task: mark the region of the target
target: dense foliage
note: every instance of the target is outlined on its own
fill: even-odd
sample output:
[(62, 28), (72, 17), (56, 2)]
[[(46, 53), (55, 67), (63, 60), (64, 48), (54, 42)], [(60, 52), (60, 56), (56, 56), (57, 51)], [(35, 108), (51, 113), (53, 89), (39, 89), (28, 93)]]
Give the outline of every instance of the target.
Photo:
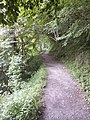
[[(90, 1), (88, 0), (84, 1), (86, 0), (80, 1), (79, 0), (68, 6), (64, 6), (60, 12), (57, 12), (58, 17), (57, 19), (57, 23), (59, 24), (56, 24), (56, 20), (53, 21), (46, 25), (50, 28), (48, 32), (49, 32), (50, 37), (53, 37), (53, 41), (54, 40), (52, 44), (53, 44), (52, 50), (51, 50), (54, 55), (67, 66), (68, 66), (75, 78), (77, 78), (88, 97), (89, 102), (90, 100), (90, 12), (89, 14), (90, 8)], [(53, 32), (53, 27), (52, 27), (53, 25), (55, 29)], [(56, 29), (55, 27), (56, 26)]]
[(28, 82), (23, 82), (21, 85), (21, 89), (19, 90), (17, 90), (10, 95), (7, 95), (2, 98), (0, 106), (1, 111), (0, 112), (0, 119), (5, 120), (11, 120), (9, 119), (14, 120), (14, 119), (17, 120), (27, 120), (25, 119), (30, 120), (37, 120), (39, 116), (38, 116), (40, 113), (41, 101), (42, 89), (45, 84), (45, 80), (46, 72), (44, 66), (42, 66), (35, 74), (31, 79), (29, 78), (28, 77)]
[[(90, 71), (90, 18), (90, 0), (0, 0), (0, 24), (1, 24), (0, 28), (3, 33), (1, 31), (0, 38), (0, 92), (1, 96), (0, 99), (2, 103), (3, 110), (1, 114), (3, 120), (16, 119), (16, 120), (20, 119), (22, 120), (31, 118), (32, 120), (38, 118), (35, 116), (38, 116), (36, 112), (38, 107), (38, 86), (40, 88), (42, 86), (41, 82), (41, 78), (37, 72), (40, 67), (42, 63), (40, 56), (41, 53), (49, 50), (59, 59), (63, 61), (69, 67), (76, 78), (78, 78), (82, 86), (87, 93), (90, 98), (90, 79), (89, 75)], [(25, 105), (20, 101), (25, 101)], [(5, 100), (8, 95), (10, 97)], [(29, 90), (28, 96), (26, 94)], [(34, 92), (36, 88), (37, 92)], [(32, 106), (28, 106), (29, 103)], [(25, 91), (23, 96), (23, 91)], [(26, 107), (28, 108), (26, 112)], [(33, 76), (36, 75), (36, 77)], [(40, 86), (37, 85), (39, 85), (40, 82)], [(40, 74), (42, 77), (41, 73)]]

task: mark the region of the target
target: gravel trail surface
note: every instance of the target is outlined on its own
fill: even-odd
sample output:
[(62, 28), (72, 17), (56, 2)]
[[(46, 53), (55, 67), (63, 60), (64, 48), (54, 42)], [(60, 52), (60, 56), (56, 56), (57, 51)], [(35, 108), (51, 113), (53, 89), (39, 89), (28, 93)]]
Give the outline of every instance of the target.
[(40, 115), (40, 120), (90, 120), (90, 106), (86, 103), (84, 94), (83, 93), (80, 88), (80, 87), (76, 81), (71, 77), (67, 69), (61, 64), (54, 59), (51, 55), (47, 54), (43, 54), (42, 57), (46, 65), (46, 66), (48, 73), (48, 77), (47, 86), (45, 88), (43, 97), (44, 103), (44, 107), (42, 111), (43, 111), (41, 117)]

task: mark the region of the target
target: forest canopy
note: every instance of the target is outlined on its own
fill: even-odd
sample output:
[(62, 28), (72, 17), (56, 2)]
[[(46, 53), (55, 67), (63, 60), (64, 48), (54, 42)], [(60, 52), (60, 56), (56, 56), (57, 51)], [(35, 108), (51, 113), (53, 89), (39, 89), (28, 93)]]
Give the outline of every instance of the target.
[[(18, 55), (22, 58), (25, 58), (29, 56), (33, 56), (37, 54), (41, 53), (46, 50), (50, 50), (53, 51), (57, 50), (57, 55), (61, 56), (65, 56), (65, 51), (70, 51), (71, 47), (74, 51), (72, 53), (80, 51), (88, 51), (90, 47), (90, 0), (10, 0), (0, 0), (0, 19), (1, 27), (4, 31), (3, 35), (0, 35), (0, 45), (1, 43), (0, 50), (0, 56), (1, 54), (0, 60), (3, 65), (3, 69), (7, 70), (10, 62), (13, 56), (14, 55)], [(56, 49), (61, 48), (58, 50)], [(61, 51), (60, 53), (58, 52)]]

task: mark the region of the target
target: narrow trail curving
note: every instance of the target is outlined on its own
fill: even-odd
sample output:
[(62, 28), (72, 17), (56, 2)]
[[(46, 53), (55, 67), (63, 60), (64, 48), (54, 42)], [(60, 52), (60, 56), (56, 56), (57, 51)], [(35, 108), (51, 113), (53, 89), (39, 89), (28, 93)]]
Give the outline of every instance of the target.
[(69, 74), (67, 69), (53, 58), (52, 56), (48, 54), (43, 54), (45, 55), (42, 55), (44, 61), (46, 65), (48, 73), (48, 78), (47, 85), (44, 91), (44, 95), (43, 97), (45, 105), (43, 112), (40, 118), (40, 120), (90, 120), (90, 106), (86, 103), (85, 98), (82, 91), (80, 89), (79, 85), (73, 79)]

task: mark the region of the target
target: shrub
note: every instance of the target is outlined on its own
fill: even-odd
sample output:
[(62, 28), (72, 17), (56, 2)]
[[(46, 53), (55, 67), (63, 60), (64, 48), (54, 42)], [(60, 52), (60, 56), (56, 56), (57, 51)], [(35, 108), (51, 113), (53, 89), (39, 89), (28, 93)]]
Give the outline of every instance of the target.
[(35, 73), (40, 67), (42, 63), (42, 61), (40, 57), (41, 56), (34, 56), (30, 57), (25, 60), (23, 59), (22, 61), (22, 56), (17, 55), (13, 55), (11, 58), (11, 59), (7, 75), (9, 76), (9, 80), (8, 85), (11, 92), (12, 92), (18, 89), (21, 89), (21, 83), (22, 85), (23, 81), (27, 81), (28, 79), (29, 78), (35, 74)]
[(33, 56), (31, 57), (26, 59), (25, 64), (25, 65), (22, 76), (23, 79), (28, 78), (29, 78), (33, 75), (34, 75), (37, 70), (39, 69), (42, 64), (42, 60), (41, 60), (40, 56)]
[(22, 69), (21, 69), (23, 64), (22, 60), (22, 56), (17, 55), (13, 55), (11, 58), (11, 59), (8, 71), (7, 75), (9, 76), (9, 80), (8, 85), (11, 89), (12, 90), (18, 89), (20, 87), (20, 83), (22, 79), (21, 77), (22, 73), (21, 74)]
[(41, 105), (41, 95), (43, 86), (45, 82), (45, 76), (46, 72), (44, 68), (45, 67), (43, 67), (39, 69), (35, 74), (29, 81), (30, 82), (24, 82), (24, 84), (22, 84), (22, 88), (21, 90), (17, 90), (13, 93), (10, 95), (5, 96), (2, 101), (0, 107), (1, 105), (1, 120), (37, 120), (39, 116), (39, 111), (40, 113), (39, 109)]

